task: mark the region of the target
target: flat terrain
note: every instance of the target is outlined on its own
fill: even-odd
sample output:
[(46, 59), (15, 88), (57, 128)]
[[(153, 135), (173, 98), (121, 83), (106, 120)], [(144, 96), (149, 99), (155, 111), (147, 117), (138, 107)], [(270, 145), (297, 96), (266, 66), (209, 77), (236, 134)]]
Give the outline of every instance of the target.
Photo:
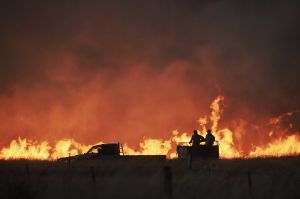
[(69, 165), (65, 163), (41, 161), (28, 161), (24, 160), (12, 161), (0, 161), (0, 198), (47, 198), (51, 199), (56, 198), (80, 199), (99, 198), (204, 198), (241, 198), (245, 199), (250, 198), (291, 198), (300, 199), (300, 157), (287, 157), (283, 158), (275, 158), (240, 160), (204, 160), (194, 161), (190, 169), (188, 161), (182, 160), (170, 160), (166, 161), (141, 159), (137, 160), (132, 159), (128, 160), (101, 160), (73, 162)]

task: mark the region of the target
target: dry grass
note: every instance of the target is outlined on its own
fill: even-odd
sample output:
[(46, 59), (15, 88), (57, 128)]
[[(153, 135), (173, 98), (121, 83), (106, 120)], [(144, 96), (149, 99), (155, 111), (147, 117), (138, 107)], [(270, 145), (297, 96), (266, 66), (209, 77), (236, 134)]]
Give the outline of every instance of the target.
[[(52, 198), (71, 198), (75, 199), (102, 198), (216, 198), (296, 198), (300, 198), (300, 157), (288, 157), (284, 158), (251, 159), (247, 160), (223, 160), (197, 161), (193, 162), (192, 169), (188, 168), (188, 161), (177, 161), (173, 160), (167, 161), (150, 161), (146, 159), (136, 160), (120, 160), (84, 161), (72, 163), (70, 168), (65, 164), (56, 162), (38, 161), (0, 161), (0, 198)], [(164, 171), (164, 166), (170, 166), (172, 173), (171, 179)]]

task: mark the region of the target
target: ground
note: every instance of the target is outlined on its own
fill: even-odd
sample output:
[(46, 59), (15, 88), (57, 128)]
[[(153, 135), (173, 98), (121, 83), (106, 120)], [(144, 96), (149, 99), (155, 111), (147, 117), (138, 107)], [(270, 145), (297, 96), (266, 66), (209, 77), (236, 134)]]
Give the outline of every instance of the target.
[(135, 160), (100, 160), (72, 162), (70, 165), (66, 163), (51, 161), (30, 161), (26, 160), (10, 161), (0, 161), (0, 198), (29, 198), (70, 198), (74, 199), (105, 198), (206, 198), (284, 198), (286, 199), (291, 198), (300, 199), (300, 157), (286, 157), (284, 158), (266, 158), (242, 160), (195, 160), (190, 167), (189, 163), (185, 160), (167, 160), (169, 161), (143, 159)]

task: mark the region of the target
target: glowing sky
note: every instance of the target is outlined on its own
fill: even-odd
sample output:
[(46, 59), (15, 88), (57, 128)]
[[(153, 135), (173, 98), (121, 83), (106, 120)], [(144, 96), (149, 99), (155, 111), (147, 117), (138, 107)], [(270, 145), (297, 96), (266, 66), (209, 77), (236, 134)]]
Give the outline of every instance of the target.
[(273, 118), (290, 111), (294, 112), (293, 116), (283, 117), (283, 128), (289, 129), (284, 133), (299, 134), (300, 87), (299, 69), (300, 59), (300, 22), (299, 1), (265, 1), (259, 0), (246, 3), (242, 1), (134, 1), (60, 1), (1, 1), (0, 11), (0, 146), (6, 145), (18, 136), (52, 141), (63, 138), (72, 138), (89, 144), (99, 140), (108, 141), (120, 140), (135, 145), (142, 137), (169, 138), (172, 131), (176, 129), (189, 132), (198, 127), (197, 121), (201, 115), (209, 115), (211, 102), (218, 95), (225, 96), (223, 117), (219, 124), (243, 131), (245, 148), (249, 147), (249, 143), (261, 142), (264, 137), (261, 133), (262, 128), (268, 130), (268, 126), (260, 127)]

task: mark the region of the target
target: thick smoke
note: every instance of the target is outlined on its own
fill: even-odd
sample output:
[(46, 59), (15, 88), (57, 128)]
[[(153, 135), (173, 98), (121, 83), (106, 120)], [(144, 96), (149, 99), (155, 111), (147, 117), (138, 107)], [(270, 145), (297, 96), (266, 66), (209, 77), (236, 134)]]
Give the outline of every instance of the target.
[[(9, 1), (1, 3), (0, 14), (0, 77), (0, 146), (6, 145), (10, 140), (19, 136), (35, 139), (47, 139), (52, 141), (69, 136), (84, 143), (92, 143), (99, 140), (106, 141), (122, 141), (134, 144), (143, 137), (155, 137), (168, 138), (173, 129), (191, 131), (199, 126), (196, 121), (201, 115), (208, 114), (211, 101), (220, 94), (225, 96), (224, 113), (220, 125), (228, 126), (237, 131), (243, 136), (241, 147), (247, 149), (254, 142), (261, 143), (266, 135), (260, 134), (271, 131), (267, 124), (270, 119), (290, 111), (296, 111), (293, 115), (285, 118), (283, 124), (284, 132), (273, 130), (275, 134), (299, 132), (299, 101), (299, 67), (300, 62), (299, 49), (300, 19), (299, 2), (293, 1), (200, 1), (120, 1)], [(263, 137), (257, 141), (257, 136)]]

